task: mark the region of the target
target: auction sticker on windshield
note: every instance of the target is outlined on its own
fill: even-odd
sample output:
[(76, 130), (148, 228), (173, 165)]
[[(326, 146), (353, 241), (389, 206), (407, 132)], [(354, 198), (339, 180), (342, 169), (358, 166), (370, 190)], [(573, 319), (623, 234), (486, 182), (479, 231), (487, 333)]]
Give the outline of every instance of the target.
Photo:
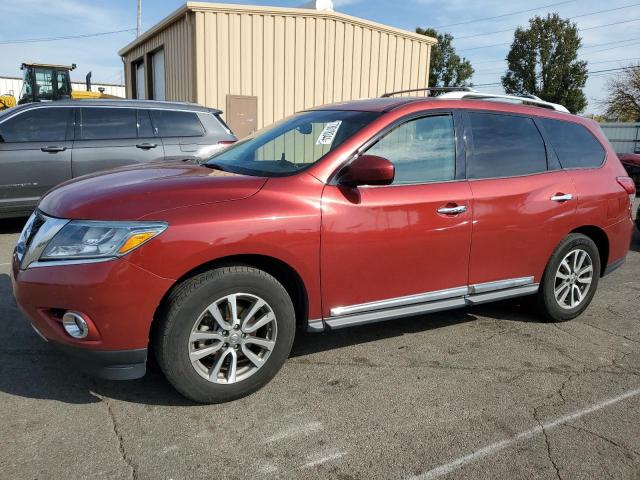
[(341, 120), (337, 120), (339, 121), (330, 122), (326, 124), (323, 130), (320, 134), (316, 142), (316, 145), (330, 145), (333, 141), (335, 137), (342, 122)]

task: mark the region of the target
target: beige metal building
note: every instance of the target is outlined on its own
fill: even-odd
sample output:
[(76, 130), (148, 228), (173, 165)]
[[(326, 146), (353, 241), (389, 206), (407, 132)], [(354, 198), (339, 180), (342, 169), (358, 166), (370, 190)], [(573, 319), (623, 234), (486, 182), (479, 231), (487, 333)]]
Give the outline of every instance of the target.
[(303, 109), (326, 103), (378, 96), (387, 91), (427, 87), (430, 47), (437, 41), (432, 38), (336, 12), (301, 8), (286, 8), (189, 2), (119, 51), (124, 63), (127, 97), (171, 100), (195, 102), (225, 111), (226, 120), (239, 137)]

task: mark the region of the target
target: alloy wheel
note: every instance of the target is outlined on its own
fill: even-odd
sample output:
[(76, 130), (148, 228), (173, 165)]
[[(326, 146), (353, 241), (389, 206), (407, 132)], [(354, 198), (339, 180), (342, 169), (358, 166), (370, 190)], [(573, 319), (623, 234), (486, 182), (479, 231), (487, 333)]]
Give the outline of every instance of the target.
[(195, 322), (189, 337), (189, 354), (191, 363), (197, 373), (210, 382), (221, 384), (232, 384), (246, 379), (257, 372), (267, 361), (275, 345), (277, 333), (277, 324), (274, 311), (265, 300), (255, 295), (244, 293), (234, 293), (221, 298), (210, 304), (200, 315)]
[(554, 292), (555, 298), (559, 306), (564, 309), (573, 309), (579, 306), (585, 299), (591, 287), (594, 272), (592, 259), (586, 251), (578, 248), (570, 251), (562, 260), (557, 270), (554, 285)]

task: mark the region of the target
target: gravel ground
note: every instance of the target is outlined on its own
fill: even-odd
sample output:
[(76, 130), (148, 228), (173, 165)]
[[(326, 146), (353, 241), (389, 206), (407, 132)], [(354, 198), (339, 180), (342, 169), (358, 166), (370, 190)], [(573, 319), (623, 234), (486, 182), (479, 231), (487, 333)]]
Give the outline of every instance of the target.
[(11, 292), (8, 261), (24, 220), (0, 222), (0, 443), (0, 478), (17, 479), (131, 478), (135, 479), (264, 478), (337, 478), (341, 479), (446, 478), (640, 478), (640, 235), (637, 231), (625, 266), (601, 281), (599, 291), (587, 312), (575, 321), (559, 324), (542, 323), (523, 303), (513, 301), (353, 328), (320, 335), (299, 334), (292, 355), (278, 376), (266, 388), (245, 399), (218, 406), (194, 405), (177, 395), (154, 368), (141, 380), (120, 383), (93, 379), (73, 370), (65, 358), (35, 335), (16, 308)]

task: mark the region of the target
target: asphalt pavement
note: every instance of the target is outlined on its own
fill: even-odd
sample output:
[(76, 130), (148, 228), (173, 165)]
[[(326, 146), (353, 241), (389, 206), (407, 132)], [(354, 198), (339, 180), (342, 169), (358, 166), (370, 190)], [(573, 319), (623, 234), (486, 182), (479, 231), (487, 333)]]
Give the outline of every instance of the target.
[(73, 370), (68, 360), (33, 332), (17, 309), (11, 293), (9, 270), (10, 254), (25, 219), (0, 223), (0, 479), (106, 479), (319, 478), (354, 479), (457, 478), (558, 478), (569, 479), (640, 478), (640, 235), (637, 231), (625, 266), (602, 280), (592, 305), (579, 319), (559, 324), (542, 323), (525, 301), (510, 301), (325, 333), (298, 335), (292, 356), (271, 384), (249, 397), (228, 404), (207, 406), (192, 404), (174, 391), (153, 365), (145, 378), (124, 383), (93, 379)]

